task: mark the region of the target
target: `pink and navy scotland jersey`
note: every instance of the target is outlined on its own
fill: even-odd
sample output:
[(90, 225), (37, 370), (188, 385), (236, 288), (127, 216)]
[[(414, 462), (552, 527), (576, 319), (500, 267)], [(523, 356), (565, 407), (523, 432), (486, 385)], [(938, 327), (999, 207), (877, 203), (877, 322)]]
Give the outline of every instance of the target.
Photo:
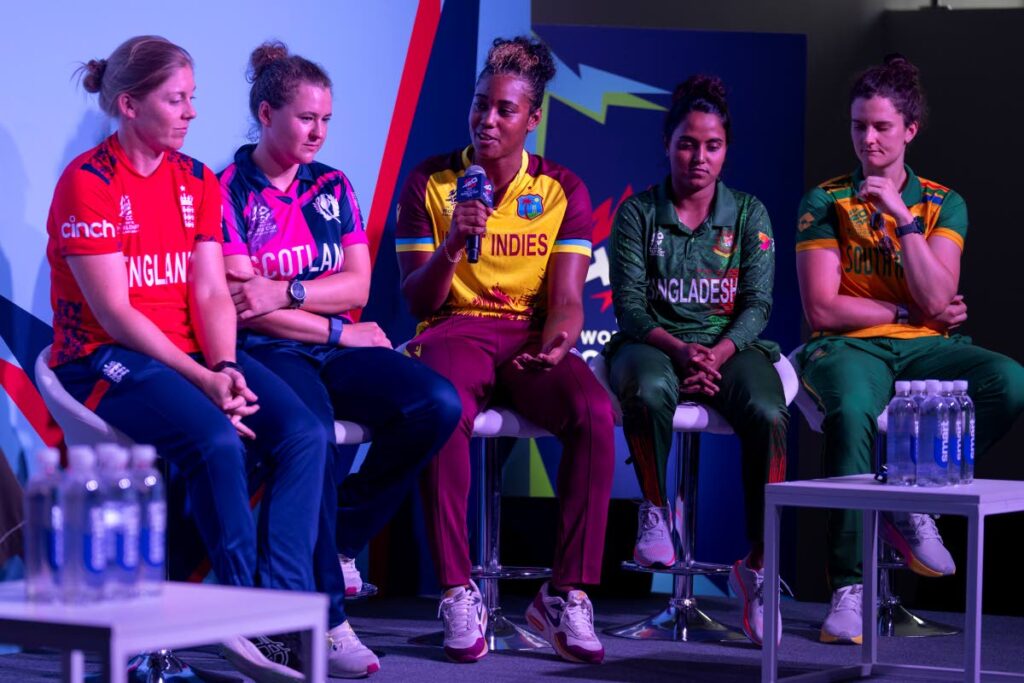
[(319, 163), (300, 165), (295, 180), (285, 193), (275, 188), (252, 160), (253, 145), (245, 145), (237, 151), (234, 162), (219, 174), (223, 207), (224, 255), (248, 255), (257, 274), (276, 280), (310, 280), (340, 272), (344, 264), (344, 248), (368, 242), (352, 186), (343, 172)]

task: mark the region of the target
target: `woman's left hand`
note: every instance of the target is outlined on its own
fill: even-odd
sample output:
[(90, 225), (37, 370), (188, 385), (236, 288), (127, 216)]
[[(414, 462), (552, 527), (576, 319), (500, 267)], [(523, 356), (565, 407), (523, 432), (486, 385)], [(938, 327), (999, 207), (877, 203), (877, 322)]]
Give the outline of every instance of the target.
[(881, 176), (867, 176), (858, 189), (858, 198), (864, 201), (871, 201), (879, 210), (895, 219), (898, 225), (903, 225), (912, 221), (913, 217), (903, 200), (899, 189), (891, 179)]
[(226, 274), (229, 288), (239, 319), (245, 321), (288, 306), (291, 302), (287, 292), (288, 282), (269, 279), (253, 273), (247, 273), (229, 269)]
[(513, 366), (520, 370), (532, 369), (537, 370), (548, 370), (557, 365), (569, 351), (570, 346), (568, 342), (569, 334), (563, 331), (543, 345), (539, 353), (533, 354), (524, 352), (513, 359)]

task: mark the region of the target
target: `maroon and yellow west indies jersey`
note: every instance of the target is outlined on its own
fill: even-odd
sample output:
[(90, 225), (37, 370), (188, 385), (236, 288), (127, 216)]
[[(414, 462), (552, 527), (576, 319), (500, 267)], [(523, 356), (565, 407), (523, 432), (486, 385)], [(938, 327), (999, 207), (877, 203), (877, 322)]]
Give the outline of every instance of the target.
[[(576, 253), (590, 258), (593, 220), (589, 195), (582, 181), (566, 168), (524, 151), (520, 170), (510, 183), (487, 223), (487, 234), (482, 238), (480, 261), (470, 265), (464, 258), (457, 266), (448, 298), (434, 319), (454, 315), (529, 319), (546, 307), (546, 274), (549, 258), (556, 253)], [(455, 204), (456, 184), (470, 164), (467, 149), (429, 159), (412, 172), (404, 187), (399, 201), (395, 251), (433, 253), (447, 236)]]
[[(897, 226), (894, 218), (878, 211), (871, 203), (858, 198), (856, 191), (865, 178), (859, 169), (850, 174), (829, 180), (807, 192), (800, 205), (796, 246), (797, 252), (813, 249), (837, 249), (840, 253), (841, 276), (839, 294), (873, 299), (904, 305), (912, 301), (902, 263), (902, 249), (895, 231)], [(901, 196), (909, 211), (922, 221), (927, 239), (938, 237), (948, 239), (963, 249), (968, 225), (966, 203), (956, 192), (935, 182), (917, 176), (906, 166), (907, 180)], [(912, 324), (889, 323), (843, 332), (845, 336), (865, 338), (869, 337), (914, 338), (939, 334), (930, 328)]]
[(120, 253), (124, 256), (131, 305), (155, 323), (178, 348), (187, 353), (199, 351), (188, 307), (188, 281), (193, 247), (197, 241), (221, 241), (220, 187), (213, 172), (198, 161), (177, 152), (166, 153), (156, 171), (145, 177), (132, 168), (115, 134), (71, 162), (58, 181), (48, 218), (47, 256), (51, 270), (51, 303), (53, 310), (54, 343), (50, 363), (55, 366), (90, 354), (99, 346), (114, 342), (94, 317), (65, 259), (69, 256)]

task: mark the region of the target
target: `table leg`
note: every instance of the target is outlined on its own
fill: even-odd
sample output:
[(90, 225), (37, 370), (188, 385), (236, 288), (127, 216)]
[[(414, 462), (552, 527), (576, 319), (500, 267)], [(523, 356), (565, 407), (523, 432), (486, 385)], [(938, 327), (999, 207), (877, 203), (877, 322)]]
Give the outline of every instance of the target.
[(877, 612), (877, 534), (878, 510), (863, 510), (862, 515), (863, 538), (862, 547), (862, 580), (863, 584), (862, 607), (863, 624), (862, 629), (863, 638), (862, 653), (862, 675), (867, 676), (871, 674), (873, 666), (877, 661), (877, 636), (876, 632)]
[(775, 615), (779, 609), (779, 526), (781, 511), (769, 498), (765, 503), (764, 532), (764, 542), (765, 546), (764, 563), (765, 579), (763, 588), (764, 608), (764, 637), (762, 647), (762, 668), (761, 677), (762, 683), (775, 683), (777, 679), (777, 640)]
[(101, 653), (102, 657), (102, 668), (106, 675), (106, 683), (127, 683), (127, 658), (124, 653), (112, 640), (108, 645), (107, 650)]
[(984, 538), (985, 517), (975, 509), (967, 516), (968, 532), (968, 554), (966, 572), (966, 607), (964, 637), (964, 662), (965, 680), (976, 682), (980, 681), (981, 667), (981, 633)]
[(315, 627), (302, 631), (301, 636), (302, 661), (305, 663), (304, 672), (307, 681), (327, 681), (326, 667), (327, 663), (326, 642), (326, 635), (322, 624)]
[(84, 653), (80, 650), (66, 650), (62, 652), (62, 683), (83, 683), (85, 679), (84, 664)]

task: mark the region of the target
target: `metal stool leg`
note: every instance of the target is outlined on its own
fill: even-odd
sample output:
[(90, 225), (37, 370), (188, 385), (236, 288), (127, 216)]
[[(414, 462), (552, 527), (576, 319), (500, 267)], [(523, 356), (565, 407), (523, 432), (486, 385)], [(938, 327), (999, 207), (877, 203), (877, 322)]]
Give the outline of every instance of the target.
[(905, 564), (898, 557), (895, 551), (886, 544), (880, 544), (880, 553), (882, 560), (879, 564), (878, 591), (878, 618), (877, 625), (879, 635), (897, 637), (923, 637), (953, 635), (960, 633), (960, 629), (943, 624), (926, 620), (912, 613), (902, 606), (900, 597), (892, 592), (891, 582), (892, 578), (891, 571), (895, 568), (905, 568)]
[[(479, 523), (478, 536), (478, 556), (480, 560), (480, 567), (474, 570), (488, 613), (488, 621), (484, 635), (490, 650), (529, 650), (548, 647), (547, 642), (513, 623), (503, 615), (499, 602), (499, 578), (529, 578), (520, 570), (513, 576), (506, 576), (500, 561), (500, 522), (502, 479), (502, 467), (496, 439), (485, 439), (480, 451), (482, 476), (478, 478)], [(538, 568), (534, 576), (549, 576), (551, 572)]]
[(647, 619), (631, 624), (605, 630), (608, 634), (625, 638), (698, 642), (746, 641), (745, 635), (716, 621), (699, 609), (693, 591), (693, 575), (728, 574), (729, 566), (694, 561), (696, 531), (697, 487), (699, 462), (699, 433), (680, 433), (677, 448), (677, 496), (674, 507), (676, 532), (673, 536), (679, 559), (675, 567), (668, 569), (648, 569), (631, 562), (624, 562), (623, 567), (630, 570), (673, 574), (673, 594), (666, 609)]

